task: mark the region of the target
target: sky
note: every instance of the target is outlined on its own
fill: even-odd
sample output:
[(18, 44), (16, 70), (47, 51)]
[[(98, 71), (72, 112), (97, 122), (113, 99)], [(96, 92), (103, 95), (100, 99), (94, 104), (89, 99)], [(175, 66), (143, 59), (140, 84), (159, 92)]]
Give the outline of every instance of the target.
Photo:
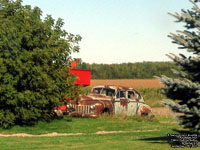
[(181, 53), (187, 56), (190, 55), (185, 50), (177, 49), (178, 45), (172, 43), (172, 40), (167, 36), (171, 33), (175, 33), (175, 31), (183, 29), (183, 24), (175, 23), (176, 19), (168, 14), (168, 12), (174, 13), (177, 12), (181, 12), (181, 9), (188, 9), (192, 8), (192, 4), (187, 0), (23, 0), (23, 5), (30, 5), (33, 7), (37, 6), (42, 10), (44, 18), (47, 14), (52, 15), (53, 19), (62, 18), (66, 24), (62, 27), (68, 32), (79, 35), (83, 38), (80, 43), (80, 52), (71, 55), (74, 58), (81, 58), (83, 62), (92, 63), (101, 63), (106, 64), (135, 62), (152, 61), (171, 61), (165, 54), (172, 53), (177, 54)]

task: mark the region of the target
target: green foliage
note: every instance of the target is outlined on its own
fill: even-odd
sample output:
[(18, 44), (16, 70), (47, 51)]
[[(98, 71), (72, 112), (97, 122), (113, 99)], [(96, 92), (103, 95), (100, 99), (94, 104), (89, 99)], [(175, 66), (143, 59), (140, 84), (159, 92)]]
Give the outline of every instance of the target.
[(59, 18), (56, 22), (49, 14), (43, 21), (41, 18), (42, 12), (38, 7), (32, 8), (29, 5), (23, 6), (21, 0), (0, 0), (0, 126), (7, 128), (13, 125), (18, 124), (22, 125), (27, 124), (32, 124), (40, 120), (51, 120), (53, 117), (52, 111), (54, 107), (59, 105), (61, 99), (72, 96), (74, 88), (73, 86), (74, 76), (69, 74), (69, 67), (72, 61), (70, 54), (79, 50), (78, 43), (82, 38), (79, 36), (75, 36), (62, 29), (64, 22)]
[(132, 63), (112, 64), (94, 64), (96, 63), (91, 64), (85, 63), (80, 61), (78, 65), (77, 64), (77, 68), (83, 69), (87, 69), (91, 70), (92, 74), (92, 79), (147, 79), (152, 78), (156, 75), (166, 75), (170, 77), (177, 77), (172, 73), (171, 69), (177, 69), (177, 68), (174, 63), (170, 62), (148, 62), (136, 63)]
[(165, 106), (160, 102), (164, 99), (166, 99), (166, 97), (167, 96), (163, 95), (162, 90), (164, 89), (160, 88), (139, 88), (136, 90), (140, 91), (140, 92), (144, 99), (146, 104), (147, 104), (151, 107), (161, 107)]
[(167, 97), (179, 101), (173, 102), (175, 101), (165, 101), (164, 103), (172, 108), (173, 111), (183, 113), (183, 115), (179, 117), (180, 124), (194, 132), (198, 132), (200, 135), (200, 37), (199, 33), (200, 29), (200, 25), (199, 21), (200, 15), (199, 1), (190, 0), (194, 7), (190, 10), (182, 10), (182, 13), (170, 14), (177, 19), (177, 22), (181, 22), (185, 24), (185, 31), (177, 31), (177, 34), (171, 33), (169, 37), (174, 41), (172, 42), (178, 44), (180, 49), (184, 49), (193, 54), (191, 57), (187, 57), (182, 54), (179, 56), (172, 54), (167, 55), (176, 63), (176, 65), (180, 67), (180, 71), (174, 70), (174, 72), (178, 78), (174, 79), (166, 77), (167, 76), (162, 76), (162, 81), (167, 87), (165, 91)]
[(91, 91), (91, 87), (87, 86), (89, 87), (81, 87), (79, 90), (80, 96), (84, 96), (88, 95)]

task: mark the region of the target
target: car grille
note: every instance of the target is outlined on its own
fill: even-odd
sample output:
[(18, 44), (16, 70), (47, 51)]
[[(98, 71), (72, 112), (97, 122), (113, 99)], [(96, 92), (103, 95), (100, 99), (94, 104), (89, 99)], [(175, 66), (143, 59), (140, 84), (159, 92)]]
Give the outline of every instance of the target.
[(72, 108), (75, 110), (72, 112), (78, 113), (87, 114), (94, 113), (94, 110), (91, 110), (90, 105), (72, 105)]

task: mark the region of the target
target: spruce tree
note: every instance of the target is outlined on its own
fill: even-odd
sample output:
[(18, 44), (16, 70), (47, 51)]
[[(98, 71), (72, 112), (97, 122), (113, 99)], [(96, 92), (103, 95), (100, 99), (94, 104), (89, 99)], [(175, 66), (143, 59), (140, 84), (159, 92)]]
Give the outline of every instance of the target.
[(191, 55), (186, 57), (182, 53), (178, 56), (171, 53), (167, 55), (176, 63), (180, 70), (172, 70), (178, 77), (174, 79), (162, 75), (161, 80), (166, 86), (164, 90), (166, 96), (173, 100), (163, 101), (167, 105), (175, 112), (182, 113), (178, 116), (179, 124), (193, 132), (200, 134), (200, 10), (199, 3), (200, 5), (200, 0), (189, 0), (193, 4), (193, 8), (189, 10), (181, 10), (181, 13), (169, 14), (176, 18), (178, 23), (184, 23), (184, 29), (175, 33), (171, 33), (169, 36), (175, 44), (179, 45), (178, 49), (186, 50)]
[(21, 0), (0, 0), (0, 126), (6, 128), (16, 124), (22, 125), (27, 124), (33, 124), (39, 120), (49, 120), (53, 119), (53, 107), (60, 105), (62, 99), (73, 96), (74, 84), (73, 86), (74, 76), (69, 74), (69, 68), (72, 60), (71, 55), (72, 52), (78, 52), (79, 50), (78, 42), (82, 39), (80, 36), (71, 34), (62, 29), (64, 22), (59, 18), (56, 22), (49, 14), (43, 19), (41, 19), (42, 11), (37, 7), (32, 8), (28, 5), (23, 6)]

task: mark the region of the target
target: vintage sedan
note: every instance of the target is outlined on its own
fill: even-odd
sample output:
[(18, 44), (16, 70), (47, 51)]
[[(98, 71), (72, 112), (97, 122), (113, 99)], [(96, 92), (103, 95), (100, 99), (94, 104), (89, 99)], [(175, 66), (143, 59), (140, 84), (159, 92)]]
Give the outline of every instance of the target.
[(142, 115), (152, 115), (152, 111), (150, 107), (144, 103), (144, 100), (140, 93), (136, 90), (135, 89), (121, 86), (115, 86), (108, 85), (104, 86), (96, 86), (92, 88), (91, 93), (86, 96), (83, 96), (76, 100), (69, 101), (71, 102), (67, 104), (67, 110), (69, 111), (69, 115), (71, 116), (84, 117), (98, 117), (103, 114), (117, 114), (124, 113), (129, 116), (137, 114)]

